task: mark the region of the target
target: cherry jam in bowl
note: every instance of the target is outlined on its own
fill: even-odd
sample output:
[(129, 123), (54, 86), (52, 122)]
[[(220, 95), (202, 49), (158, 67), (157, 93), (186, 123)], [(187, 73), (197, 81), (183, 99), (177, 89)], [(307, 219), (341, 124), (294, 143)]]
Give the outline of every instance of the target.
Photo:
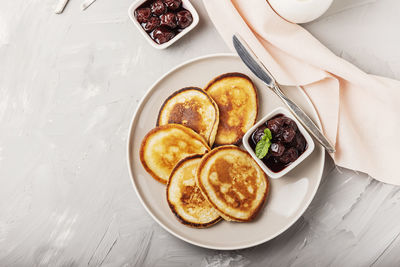
[(158, 49), (163, 49), (169, 46), (186, 34), (198, 24), (199, 16), (189, 0), (139, 0), (134, 2), (129, 9), (129, 16), (142, 34), (149, 42), (154, 47)]
[[(255, 124), (243, 137), (243, 144), (246, 149), (266, 173), (270, 177), (274, 179), (279, 178), (283, 176), (294, 168), (312, 153), (314, 149), (314, 142), (309, 134), (292, 114), (287, 110), (281, 107), (274, 110)], [(261, 149), (268, 142), (268, 151), (266, 154), (260, 153)], [(256, 147), (259, 142), (261, 142), (258, 153)], [(263, 136), (267, 134), (269, 137)]]

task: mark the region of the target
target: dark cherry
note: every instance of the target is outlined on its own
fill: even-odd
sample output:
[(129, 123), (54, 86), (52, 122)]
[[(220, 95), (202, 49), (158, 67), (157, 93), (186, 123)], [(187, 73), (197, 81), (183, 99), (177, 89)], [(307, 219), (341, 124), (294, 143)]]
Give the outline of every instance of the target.
[(264, 123), (263, 125), (259, 126), (256, 130), (252, 135), (252, 139), (255, 144), (257, 144), (261, 139), (264, 134), (264, 129), (268, 128), (267, 127)]
[(139, 23), (146, 23), (149, 19), (151, 16), (151, 12), (150, 8), (141, 8), (136, 10), (136, 18)]
[(177, 10), (181, 5), (182, 1), (180, 0), (164, 0), (165, 5), (167, 6), (169, 10)]
[(292, 141), (296, 134), (296, 132), (293, 128), (289, 127), (285, 127), (287, 128), (284, 128), (281, 134), (281, 140), (286, 143), (288, 143), (292, 142)]
[(279, 132), (281, 129), (283, 125), (283, 121), (282, 117), (278, 117), (273, 119), (272, 119), (267, 122), (267, 126), (271, 131), (272, 134), (275, 135), (279, 134)]
[(304, 152), (306, 145), (306, 141), (303, 135), (299, 132), (297, 132), (295, 137), (292, 142), (292, 146), (296, 148), (300, 154)]
[(182, 11), (177, 12), (177, 23), (179, 27), (183, 29), (187, 27), (193, 22), (193, 18), (190, 12), (186, 10), (182, 10)]
[(174, 13), (169, 12), (160, 16), (161, 22), (161, 26), (166, 26), (171, 28), (172, 29), (176, 28), (177, 24), (176, 17)]
[(160, 25), (160, 19), (156, 17), (152, 16), (154, 17), (151, 17), (148, 21), (143, 27), (147, 32), (151, 32), (152, 31), (157, 27)]
[(287, 149), (279, 159), (282, 163), (287, 164), (295, 161), (298, 157), (298, 152), (295, 148), (291, 147), (292, 148)]
[(272, 143), (269, 149), (270, 149), (271, 155), (272, 156), (276, 157), (280, 157), (284, 152), (285, 150), (285, 146), (281, 143)]
[(153, 38), (158, 44), (162, 44), (169, 41), (170, 40), (175, 36), (175, 33), (168, 29), (163, 27), (157, 27), (153, 32)]
[(155, 0), (151, 5), (151, 12), (155, 15), (159, 16), (165, 13), (166, 12), (166, 8), (162, 0)]
[(288, 127), (293, 128), (294, 131), (297, 131), (298, 129), (297, 124), (291, 119), (287, 117), (282, 117), (283, 123), (283, 125)]

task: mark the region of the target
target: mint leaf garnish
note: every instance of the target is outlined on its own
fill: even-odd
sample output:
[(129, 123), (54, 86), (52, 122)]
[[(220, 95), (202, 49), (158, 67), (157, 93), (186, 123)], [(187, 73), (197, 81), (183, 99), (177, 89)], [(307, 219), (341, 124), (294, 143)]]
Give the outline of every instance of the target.
[(270, 146), (271, 144), (272, 135), (270, 130), (267, 127), (264, 131), (264, 134), (260, 140), (256, 145), (255, 152), (257, 157), (260, 159), (264, 158), (267, 154)]
[(272, 138), (272, 134), (269, 128), (265, 128), (264, 131), (264, 133), (270, 141)]

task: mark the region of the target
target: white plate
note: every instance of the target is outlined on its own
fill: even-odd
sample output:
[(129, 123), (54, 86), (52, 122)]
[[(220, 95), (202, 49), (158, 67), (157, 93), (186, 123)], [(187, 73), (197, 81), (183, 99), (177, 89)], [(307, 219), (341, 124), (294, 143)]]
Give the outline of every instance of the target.
[[(166, 187), (152, 178), (141, 165), (138, 152), (142, 139), (149, 130), (155, 127), (158, 112), (164, 100), (175, 91), (183, 87), (192, 86), (203, 87), (214, 77), (227, 72), (240, 72), (249, 76), (258, 88), (259, 100), (259, 119), (274, 109), (284, 104), (249, 71), (237, 56), (230, 54), (217, 54), (191, 60), (173, 69), (158, 80), (148, 91), (139, 105), (131, 123), (128, 141), (128, 162), (133, 185), (143, 205), (150, 215), (165, 229), (177, 237), (192, 244), (207, 248), (225, 250), (241, 249), (257, 245), (276, 237), (290, 227), (304, 212), (312, 200), (319, 186), (323, 170), (325, 153), (322, 147), (317, 144), (312, 154), (292, 171), (280, 179), (274, 180), (270, 178), (271, 190), (265, 206), (254, 222), (247, 223), (239, 223), (223, 221), (207, 229), (195, 229), (182, 225), (175, 217), (169, 208), (166, 199)], [(320, 126), (317, 114), (311, 103), (302, 90), (296, 87), (284, 87), (281, 89), (302, 108)]]

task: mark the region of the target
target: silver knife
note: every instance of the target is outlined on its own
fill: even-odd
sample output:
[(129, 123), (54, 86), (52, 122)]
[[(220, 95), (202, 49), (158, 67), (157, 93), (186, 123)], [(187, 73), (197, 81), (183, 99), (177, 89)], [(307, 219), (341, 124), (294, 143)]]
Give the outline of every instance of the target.
[(323, 134), (320, 130), (302, 109), (285, 95), (281, 90), (275, 80), (271, 74), (253, 52), (242, 38), (236, 33), (233, 37), (233, 44), (239, 56), (248, 68), (271, 89), (284, 102), (294, 115), (302, 124), (310, 134), (312, 134), (317, 141), (330, 153), (334, 153), (335, 149), (328, 140)]

